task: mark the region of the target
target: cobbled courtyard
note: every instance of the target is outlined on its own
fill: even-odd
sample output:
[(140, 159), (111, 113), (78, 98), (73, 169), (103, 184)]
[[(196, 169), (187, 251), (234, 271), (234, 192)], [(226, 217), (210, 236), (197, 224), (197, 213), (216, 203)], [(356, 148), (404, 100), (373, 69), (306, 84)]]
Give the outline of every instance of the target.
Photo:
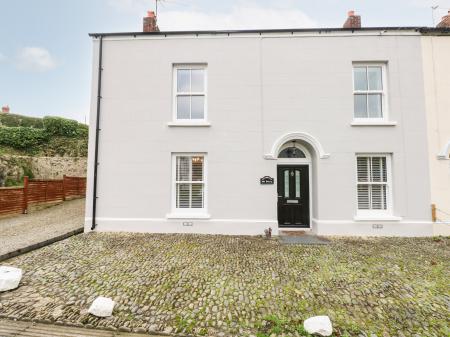
[[(323, 246), (281, 245), (278, 241), (252, 237), (188, 235), (118, 234), (91, 233), (77, 236), (1, 263), (22, 268), (25, 274), (18, 289), (0, 294), (0, 317), (5, 317), (72, 325), (145, 332), (163, 332), (172, 334), (220, 336), (304, 336), (301, 323), (308, 317), (321, 314), (329, 315), (333, 323), (334, 336), (403, 336), (438, 337), (449, 336), (450, 298), (449, 238), (406, 239), (394, 238), (364, 239), (357, 238), (331, 239), (331, 244)], [(92, 301), (99, 295), (113, 298), (117, 303), (112, 317), (101, 319), (88, 314), (87, 310)]]

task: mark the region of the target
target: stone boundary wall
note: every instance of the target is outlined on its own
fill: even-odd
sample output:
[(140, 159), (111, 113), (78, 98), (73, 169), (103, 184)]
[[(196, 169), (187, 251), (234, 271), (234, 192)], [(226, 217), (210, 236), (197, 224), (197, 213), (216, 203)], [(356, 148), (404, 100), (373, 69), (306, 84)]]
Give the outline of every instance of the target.
[(20, 180), (25, 175), (30, 173), (25, 170), (31, 170), (34, 179), (62, 179), (63, 175), (81, 177), (85, 177), (86, 173), (87, 157), (37, 157), (2, 155), (4, 156), (0, 156), (0, 186), (4, 186), (6, 179)]
[(87, 157), (33, 157), (31, 161), (31, 167), (36, 179), (61, 179), (63, 175), (81, 177), (86, 175)]

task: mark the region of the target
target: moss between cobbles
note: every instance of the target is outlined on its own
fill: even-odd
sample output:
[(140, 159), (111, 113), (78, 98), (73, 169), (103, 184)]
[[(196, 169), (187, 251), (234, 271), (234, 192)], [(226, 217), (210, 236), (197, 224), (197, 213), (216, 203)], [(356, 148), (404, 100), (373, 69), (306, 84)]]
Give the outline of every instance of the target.
[[(10, 260), (5, 263), (24, 269), (24, 276), (19, 289), (0, 294), (0, 316), (112, 328), (143, 329), (193, 335), (246, 336), (306, 336), (301, 323), (308, 317), (322, 314), (329, 315), (333, 323), (334, 336), (402, 336), (438, 337), (449, 336), (449, 326), (450, 274), (448, 261), (450, 261), (449, 238), (431, 239), (424, 238), (332, 239), (329, 246), (282, 246), (277, 241), (251, 237), (209, 236), (205, 235), (99, 234), (92, 233), (75, 237)], [(87, 314), (87, 309), (95, 297), (100, 295), (111, 297), (117, 302), (113, 317), (102, 319)]]

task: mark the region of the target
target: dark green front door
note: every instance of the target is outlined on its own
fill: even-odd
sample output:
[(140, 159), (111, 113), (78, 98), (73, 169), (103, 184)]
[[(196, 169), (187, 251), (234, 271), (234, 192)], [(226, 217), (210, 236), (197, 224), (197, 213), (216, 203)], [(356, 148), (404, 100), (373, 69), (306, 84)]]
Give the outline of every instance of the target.
[(310, 227), (309, 183), (309, 165), (280, 165), (278, 168), (277, 178), (278, 202), (278, 219), (279, 227), (308, 228)]

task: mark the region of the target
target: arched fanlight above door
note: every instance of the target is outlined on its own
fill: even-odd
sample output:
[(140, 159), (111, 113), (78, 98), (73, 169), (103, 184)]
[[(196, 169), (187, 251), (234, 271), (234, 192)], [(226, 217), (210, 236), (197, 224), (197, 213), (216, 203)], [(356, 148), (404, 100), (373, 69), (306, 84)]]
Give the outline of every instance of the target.
[(295, 146), (295, 144), (294, 142), (294, 146), (291, 146), (287, 147), (280, 151), (278, 158), (306, 158), (306, 156), (304, 152), (302, 150)]
[[(321, 159), (329, 158), (331, 154), (325, 152), (320, 142), (316, 138), (309, 134), (305, 132), (289, 132), (277, 138), (273, 144), (270, 152), (265, 154), (264, 159), (275, 160), (279, 158), (279, 154), (283, 149), (284, 145), (293, 141), (300, 141), (307, 144), (311, 146), (314, 151), (316, 156)], [(308, 159), (308, 154), (306, 154), (306, 155)]]

